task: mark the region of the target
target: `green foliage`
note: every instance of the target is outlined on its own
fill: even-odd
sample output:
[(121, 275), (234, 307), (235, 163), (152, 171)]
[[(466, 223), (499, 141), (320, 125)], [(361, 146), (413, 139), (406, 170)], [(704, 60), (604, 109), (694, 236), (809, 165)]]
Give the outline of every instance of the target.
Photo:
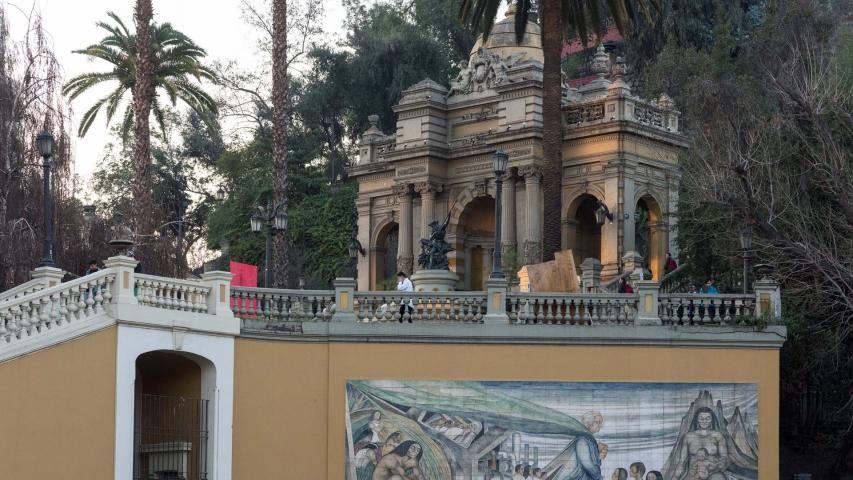
[[(152, 75), (153, 88), (168, 99), (173, 108), (179, 99), (204, 118), (210, 118), (209, 113), (218, 111), (216, 103), (197, 83), (203, 79), (215, 82), (215, 74), (200, 62), (206, 55), (206, 51), (194, 43), (191, 39), (168, 23), (158, 24), (151, 24), (151, 39), (154, 69)], [(79, 136), (84, 136), (102, 109), (106, 109), (107, 123), (111, 121), (127, 94), (132, 93), (136, 80), (136, 34), (130, 32), (121, 19), (113, 12), (106, 13), (114, 23), (96, 22), (97, 26), (108, 33), (100, 42), (73, 52), (106, 62), (113, 66), (111, 70), (104, 72), (84, 73), (70, 79), (63, 88), (63, 93), (73, 100), (96, 85), (106, 82), (116, 83), (115, 88), (110, 94), (99, 100), (83, 114), (78, 131)], [(165, 108), (159, 95), (152, 98), (152, 112), (162, 131), (166, 129)], [(131, 129), (133, 118), (132, 106), (128, 105), (124, 111), (121, 129), (122, 137), (126, 139)]]

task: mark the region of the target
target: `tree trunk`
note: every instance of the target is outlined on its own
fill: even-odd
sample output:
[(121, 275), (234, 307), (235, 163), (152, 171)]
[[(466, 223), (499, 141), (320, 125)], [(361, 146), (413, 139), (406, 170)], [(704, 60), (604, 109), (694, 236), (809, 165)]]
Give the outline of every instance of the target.
[(144, 263), (152, 259), (150, 255), (154, 205), (151, 183), (150, 146), (150, 134), (149, 119), (154, 91), (152, 82), (153, 62), (150, 38), (150, 29), (153, 13), (152, 0), (136, 0), (134, 15), (136, 26), (138, 64), (133, 92), (134, 132), (133, 164), (134, 172), (134, 197), (133, 220), (137, 237), (137, 258)]
[(561, 83), (561, 55), (562, 41), (560, 0), (543, 0), (540, 5), (543, 50), (544, 58), (543, 87), (543, 145), (542, 186), (544, 210), (542, 260), (547, 261), (554, 259), (554, 253), (561, 250), (562, 196), (562, 156)]
[[(286, 14), (287, 10), (287, 0), (273, 0), (273, 49), (272, 53), (273, 75), (272, 100), (273, 106), (273, 179), (274, 201), (278, 208), (287, 211), (287, 105), (288, 99)], [(288, 248), (286, 231), (279, 230), (273, 238), (273, 287), (284, 288), (287, 283), (288, 262), (287, 253)]]

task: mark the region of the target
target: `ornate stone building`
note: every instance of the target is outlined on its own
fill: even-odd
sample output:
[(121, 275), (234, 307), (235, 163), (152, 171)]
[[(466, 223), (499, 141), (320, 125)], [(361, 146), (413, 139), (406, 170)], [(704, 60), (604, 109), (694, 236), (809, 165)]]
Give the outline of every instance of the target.
[[(467, 60), (460, 62), (461, 71), (447, 88), (427, 78), (407, 89), (393, 111), (397, 114), (396, 131), (388, 135), (379, 130), (374, 116), (371, 127), (361, 136), (359, 160), (349, 174), (358, 181), (358, 239), (367, 252), (358, 261), (358, 289), (375, 289), (398, 270), (413, 272), (421, 238), (428, 235), (428, 222), (450, 216), (447, 239), (455, 248), (450, 259), (451, 269), (459, 275), (458, 289), (481, 290), (490, 270), (494, 244), (495, 186), (491, 160), (493, 152), (500, 148), (508, 152), (510, 160), (502, 191), (502, 241), (505, 262), (519, 265), (541, 262), (543, 221), (562, 223), (562, 247), (573, 251), (577, 266), (587, 257), (601, 260), (603, 280), (632, 268), (638, 255), (644, 258), (655, 279), (661, 276), (667, 250), (677, 257), (674, 226), (679, 182), (678, 153), (688, 145), (679, 130), (679, 114), (668, 95), (652, 101), (635, 97), (622, 77), (627, 72), (620, 58), (614, 62), (600, 46), (592, 66), (599, 78), (576, 89), (565, 87), (563, 103), (563, 143), (562, 212), (559, 218), (543, 218), (542, 191), (542, 53), (539, 26), (530, 22), (522, 44), (515, 45), (513, 9), (497, 24), (485, 45), (478, 41)], [(601, 224), (597, 220), (605, 210), (611, 216)]]

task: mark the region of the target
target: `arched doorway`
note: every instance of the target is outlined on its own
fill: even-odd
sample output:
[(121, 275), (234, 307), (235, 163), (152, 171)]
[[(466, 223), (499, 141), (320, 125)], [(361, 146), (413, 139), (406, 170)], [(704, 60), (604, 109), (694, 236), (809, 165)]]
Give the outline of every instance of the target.
[(598, 199), (590, 194), (584, 194), (574, 200), (569, 210), (569, 247), (572, 251), (576, 267), (580, 265), (587, 258), (601, 259), (601, 226), (597, 223), (595, 212), (598, 207)]
[(478, 291), (485, 289), (485, 282), (491, 272), (495, 229), (495, 200), (489, 196), (481, 196), (473, 199), (467, 204), (460, 215), (457, 230), (457, 258), (464, 258), (461, 266), (457, 261), (457, 272), (464, 289)]
[(133, 480), (168, 479), (203, 480), (208, 478), (210, 454), (212, 447), (209, 441), (212, 395), (215, 373), (211, 373), (212, 365), (200, 365), (188, 355), (167, 351), (155, 351), (142, 354), (136, 359), (136, 371), (134, 409), (134, 457)]
[(395, 222), (389, 222), (379, 230), (370, 252), (372, 264), (370, 286), (371, 290), (382, 290), (387, 288), (394, 282), (397, 271), (398, 240), (399, 236), (399, 225)]
[(634, 214), (635, 226), (635, 249), (643, 258), (652, 274), (652, 279), (660, 281), (662, 275), (666, 250), (666, 235), (660, 227), (661, 215), (661, 210), (657, 201), (649, 195), (645, 195), (638, 200)]

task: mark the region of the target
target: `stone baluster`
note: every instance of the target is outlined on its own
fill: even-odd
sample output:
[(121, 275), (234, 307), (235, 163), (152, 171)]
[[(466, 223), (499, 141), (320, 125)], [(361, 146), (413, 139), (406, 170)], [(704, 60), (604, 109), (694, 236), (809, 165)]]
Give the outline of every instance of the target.
[(355, 280), (351, 278), (338, 278), (334, 280), (336, 309), (331, 321), (340, 322), (356, 322), (357, 320), (354, 309), (354, 296), (356, 284)]
[(411, 184), (396, 184), (393, 188), (393, 193), (397, 196), (400, 209), (398, 248), (397, 269), (408, 274), (413, 273), (413, 224), (412, 201), (412, 189)]
[(765, 277), (752, 283), (755, 296), (755, 301), (754, 314), (756, 317), (765, 316), (769, 317), (772, 321), (778, 320), (781, 316), (781, 297), (779, 283), (769, 277)]
[(659, 282), (645, 280), (635, 281), (636, 291), (639, 296), (639, 309), (635, 321), (635, 325), (661, 325), (661, 320), (659, 316), (658, 301), (659, 288), (660, 286)]

